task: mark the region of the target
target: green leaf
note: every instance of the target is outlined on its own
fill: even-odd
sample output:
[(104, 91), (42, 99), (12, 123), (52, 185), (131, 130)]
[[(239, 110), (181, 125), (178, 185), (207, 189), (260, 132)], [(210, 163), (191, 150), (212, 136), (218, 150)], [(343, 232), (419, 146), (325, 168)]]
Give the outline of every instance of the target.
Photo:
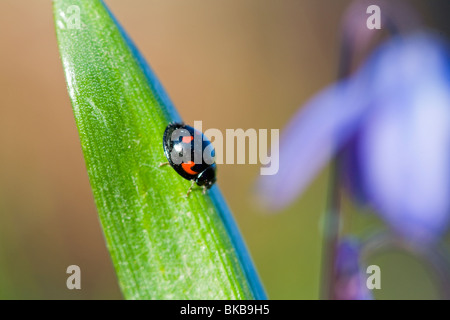
[(55, 0), (54, 5), (55, 26), (61, 57), (90, 182), (106, 240), (125, 299), (264, 299), (265, 295), (239, 232), (217, 186), (212, 187), (206, 196), (195, 190), (188, 199), (183, 197), (191, 184), (169, 167), (158, 168), (158, 163), (166, 161), (163, 151), (162, 136), (167, 124), (172, 121), (181, 121), (180, 117), (153, 73), (123, 30), (102, 2), (95, 0)]

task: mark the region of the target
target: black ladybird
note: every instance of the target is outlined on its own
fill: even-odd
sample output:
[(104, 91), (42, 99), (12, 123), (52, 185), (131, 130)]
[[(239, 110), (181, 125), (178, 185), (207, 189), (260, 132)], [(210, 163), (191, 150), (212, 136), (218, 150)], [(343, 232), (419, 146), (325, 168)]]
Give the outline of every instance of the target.
[(193, 181), (187, 193), (189, 195), (195, 183), (203, 188), (203, 194), (215, 183), (216, 179), (215, 151), (210, 141), (199, 131), (190, 126), (180, 123), (170, 123), (165, 130), (163, 137), (163, 143), (164, 153), (168, 162), (159, 164), (161, 166), (169, 164), (179, 175), (188, 180)]

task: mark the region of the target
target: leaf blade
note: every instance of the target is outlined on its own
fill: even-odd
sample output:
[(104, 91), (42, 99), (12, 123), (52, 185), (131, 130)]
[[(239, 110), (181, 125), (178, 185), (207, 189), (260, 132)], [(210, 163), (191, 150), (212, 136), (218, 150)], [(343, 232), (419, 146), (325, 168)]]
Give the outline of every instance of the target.
[[(213, 186), (208, 197), (195, 191), (188, 200), (181, 197), (190, 185), (170, 168), (157, 168), (158, 163), (165, 160), (162, 147), (162, 134), (169, 121), (180, 121), (180, 117), (158, 80), (127, 35), (101, 1), (79, 0), (55, 0), (54, 5), (55, 23), (59, 48), (91, 186), (105, 236), (124, 296), (129, 299), (264, 299), (265, 295), (238, 230), (217, 186)], [(79, 6), (81, 29), (70, 29), (68, 7)]]

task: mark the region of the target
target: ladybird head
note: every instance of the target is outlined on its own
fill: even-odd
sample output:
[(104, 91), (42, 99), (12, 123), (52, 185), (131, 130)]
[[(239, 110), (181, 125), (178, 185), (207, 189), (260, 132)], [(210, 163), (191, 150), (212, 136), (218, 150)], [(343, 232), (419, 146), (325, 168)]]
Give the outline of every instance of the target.
[(216, 181), (216, 168), (215, 164), (213, 164), (200, 173), (196, 179), (196, 183), (200, 186), (204, 186), (209, 189)]

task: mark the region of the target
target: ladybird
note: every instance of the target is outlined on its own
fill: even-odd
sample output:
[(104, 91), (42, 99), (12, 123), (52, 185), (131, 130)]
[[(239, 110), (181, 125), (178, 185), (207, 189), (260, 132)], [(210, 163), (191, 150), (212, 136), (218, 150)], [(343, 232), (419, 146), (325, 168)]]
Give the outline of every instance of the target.
[(203, 188), (204, 195), (207, 189), (211, 188), (216, 181), (216, 175), (215, 152), (214, 148), (210, 141), (205, 137), (203, 133), (190, 126), (180, 123), (170, 123), (166, 128), (163, 137), (163, 143), (164, 153), (168, 161), (159, 165), (160, 166), (169, 165), (180, 175), (184, 178), (191, 181), (191, 185), (187, 192), (186, 196), (189, 196), (195, 183)]

